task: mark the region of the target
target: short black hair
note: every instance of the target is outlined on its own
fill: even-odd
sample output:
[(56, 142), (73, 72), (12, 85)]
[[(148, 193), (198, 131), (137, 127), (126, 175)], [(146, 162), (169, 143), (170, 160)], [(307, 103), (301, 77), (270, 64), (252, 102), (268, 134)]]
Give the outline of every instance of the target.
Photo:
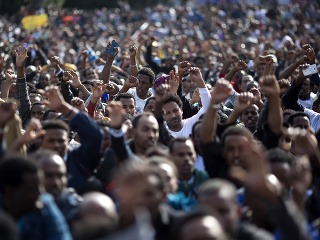
[(276, 147), (278, 148), (275, 148), (268, 150), (266, 154), (268, 159), (269, 163), (288, 163), (290, 166), (294, 160), (294, 159), (293, 155), (280, 148)]
[(203, 123), (203, 121), (201, 120), (199, 120), (193, 124), (191, 132), (191, 136), (194, 136), (195, 134), (195, 130), (196, 126)]
[(250, 139), (254, 138), (253, 137), (252, 134), (249, 129), (243, 127), (235, 126), (229, 126), (223, 133), (221, 139), (222, 146), (225, 146), (225, 141), (228, 136), (233, 135), (240, 136), (244, 136)]
[(178, 138), (173, 138), (170, 142), (168, 148), (169, 146), (169, 152), (172, 153), (173, 153), (173, 149), (175, 144), (178, 143), (184, 143), (188, 141), (189, 139), (193, 144), (193, 142), (190, 138), (182, 137), (176, 137)]
[(148, 105), (151, 100), (155, 100), (155, 97), (152, 97), (148, 98), (144, 106), (144, 110), (145, 109), (147, 105)]
[(49, 119), (51, 120), (47, 120), (42, 123), (42, 125), (44, 130), (53, 129), (60, 129), (66, 131), (68, 134), (69, 136), (70, 129), (68, 125), (64, 122), (62, 120), (56, 119)]
[(86, 73), (88, 70), (92, 70), (95, 71), (93, 68), (89, 67), (90, 68), (86, 68), (83, 72), (83, 77), (86, 77)]
[(56, 111), (51, 109), (47, 109), (49, 110), (46, 110), (43, 116), (43, 119), (44, 121), (48, 119), (50, 113), (59, 113)]
[(293, 126), (292, 125), (293, 123), (295, 118), (300, 117), (307, 117), (310, 123), (310, 119), (309, 115), (305, 114), (307, 113), (301, 112), (297, 112), (292, 114), (291, 114), (287, 121), (289, 125)]
[(176, 102), (180, 109), (182, 109), (182, 102), (180, 98), (177, 94), (169, 93), (165, 99), (163, 103), (163, 105), (164, 105), (171, 102)]
[(155, 78), (155, 74), (152, 70), (151, 68), (144, 67), (140, 69), (137, 74), (145, 75), (149, 77), (149, 81), (152, 85), (154, 82)]
[(126, 93), (121, 93), (117, 95), (116, 96), (114, 99), (114, 101), (120, 101), (121, 98), (130, 99), (130, 98), (134, 99), (134, 102), (136, 102), (136, 101), (133, 95), (129, 93), (125, 92)]
[(11, 187), (16, 188), (23, 184), (23, 176), (26, 174), (35, 174), (38, 172), (38, 168), (36, 164), (25, 157), (21, 155), (13, 155), (9, 157), (4, 159), (2, 163), (0, 165), (0, 190), (3, 194), (6, 187)]
[(137, 128), (138, 124), (140, 119), (145, 116), (145, 117), (149, 117), (153, 116), (154, 118), (154, 114), (150, 112), (143, 112), (143, 113), (134, 117), (132, 121), (132, 125), (133, 129)]

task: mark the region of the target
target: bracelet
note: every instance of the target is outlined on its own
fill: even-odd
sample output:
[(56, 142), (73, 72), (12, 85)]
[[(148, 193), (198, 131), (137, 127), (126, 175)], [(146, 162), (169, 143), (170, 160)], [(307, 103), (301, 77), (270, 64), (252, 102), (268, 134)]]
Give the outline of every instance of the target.
[(210, 107), (216, 110), (217, 110), (221, 108), (221, 104), (219, 102), (218, 104), (214, 104)]
[(65, 116), (66, 118), (70, 116), (74, 110), (74, 108), (73, 106)]

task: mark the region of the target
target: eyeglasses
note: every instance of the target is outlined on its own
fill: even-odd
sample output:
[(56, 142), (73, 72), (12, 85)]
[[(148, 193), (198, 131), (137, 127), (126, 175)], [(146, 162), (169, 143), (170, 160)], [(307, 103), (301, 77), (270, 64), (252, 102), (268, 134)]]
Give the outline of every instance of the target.
[(31, 113), (33, 116), (36, 115), (42, 115), (46, 112), (42, 111), (31, 111)]

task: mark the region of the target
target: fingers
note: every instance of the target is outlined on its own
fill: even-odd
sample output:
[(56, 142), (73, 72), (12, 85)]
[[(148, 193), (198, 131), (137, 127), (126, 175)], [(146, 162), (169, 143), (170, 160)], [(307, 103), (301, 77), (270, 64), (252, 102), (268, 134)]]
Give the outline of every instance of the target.
[(255, 98), (253, 94), (254, 93), (248, 92), (242, 92), (244, 93), (240, 93), (239, 97), (238, 95), (238, 100), (239, 102), (244, 104), (251, 105), (254, 103)]

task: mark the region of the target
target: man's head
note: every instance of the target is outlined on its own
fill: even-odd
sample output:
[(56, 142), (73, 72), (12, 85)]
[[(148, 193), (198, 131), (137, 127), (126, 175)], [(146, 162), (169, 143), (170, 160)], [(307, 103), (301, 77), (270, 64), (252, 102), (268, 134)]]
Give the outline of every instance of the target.
[(144, 96), (148, 94), (149, 88), (152, 88), (155, 79), (155, 75), (153, 71), (149, 68), (143, 68), (138, 71), (137, 78), (139, 81), (137, 88), (136, 86), (137, 95), (140, 96)]
[(246, 87), (249, 82), (254, 81), (253, 77), (250, 75), (244, 75), (240, 78), (239, 79), (238, 83), (239, 85), (239, 89), (241, 92), (245, 92), (246, 91)]
[(211, 215), (211, 213), (201, 210), (197, 210), (186, 215), (177, 220), (175, 224), (172, 227), (172, 232), (173, 234), (172, 239), (183, 240), (191, 240), (206, 239), (225, 240), (227, 239), (221, 225), (217, 219)]
[(132, 133), (134, 141), (135, 146), (145, 151), (150, 147), (156, 145), (159, 137), (159, 126), (157, 121), (153, 114), (148, 112), (144, 112), (143, 114), (137, 116), (133, 119), (132, 126), (133, 126)]
[(197, 197), (199, 206), (213, 211), (213, 215), (217, 218), (226, 232), (232, 236), (235, 230), (239, 220), (239, 216), (238, 211), (236, 199), (236, 189), (234, 185), (227, 181), (222, 179), (213, 179), (205, 182), (200, 186), (199, 191)]
[(164, 119), (171, 130), (180, 130), (182, 127), (182, 104), (181, 100), (178, 95), (169, 93), (167, 97), (164, 101), (163, 108), (164, 115)]
[(87, 80), (99, 79), (98, 78), (98, 76), (96, 72), (93, 68), (88, 68), (84, 70), (83, 73), (83, 77)]
[(290, 182), (289, 176), (290, 178), (291, 165), (294, 159), (293, 160), (293, 155), (292, 155), (286, 151), (279, 148), (273, 148), (267, 152), (267, 158), (270, 164), (271, 169), (271, 173), (275, 175), (284, 186), (289, 187), (290, 187)]
[(257, 65), (256, 70), (257, 75), (259, 78), (263, 76), (264, 71), (266, 64), (262, 62), (261, 62)]
[(296, 128), (307, 129), (307, 130), (311, 128), (310, 119), (308, 115), (303, 112), (297, 112), (291, 115), (290, 116), (287, 121), (288, 121), (288, 123), (291, 127)]
[(313, 91), (314, 85), (311, 83), (309, 78), (307, 78), (303, 83), (302, 87), (299, 93), (299, 97), (302, 97), (307, 96)]
[(27, 213), (31, 212), (36, 209), (38, 200), (41, 190), (42, 185), (41, 182), (41, 176), (35, 163), (34, 163), (22, 156), (12, 156), (4, 160), (0, 165), (0, 191), (3, 197), (4, 201), (5, 209), (16, 219)]
[(189, 180), (193, 173), (194, 172), (196, 156), (196, 152), (192, 140), (188, 138), (176, 138), (174, 139), (173, 139), (169, 146), (169, 150), (172, 157), (172, 159), (176, 166), (178, 171), (179, 179), (180, 180)]
[(224, 131), (222, 137), (222, 154), (224, 158), (229, 166), (234, 165), (242, 165), (240, 156), (242, 151), (242, 145), (243, 141), (249, 141), (249, 142), (253, 141), (253, 137), (251, 132), (248, 129), (236, 126), (231, 126)]
[(50, 81), (50, 74), (46, 73), (41, 73), (39, 77), (38, 83), (39, 87), (39, 88), (44, 89), (45, 87), (49, 86), (51, 82)]
[(63, 159), (55, 152), (48, 150), (40, 150), (31, 156), (43, 172), (45, 177), (44, 185), (47, 192), (53, 195), (56, 200), (59, 200), (64, 189), (67, 185), (67, 172), (65, 163)]
[(114, 100), (116, 101), (120, 101), (122, 104), (125, 111), (132, 116), (134, 116), (136, 113), (136, 104), (135, 99), (133, 95), (129, 93), (121, 93), (116, 96)]
[(165, 157), (156, 156), (152, 156), (150, 159), (149, 164), (151, 166), (153, 166), (159, 169), (163, 174), (165, 182), (166, 188), (166, 192), (174, 194), (177, 191), (178, 187), (177, 181), (178, 175), (177, 169), (174, 163)]
[(154, 112), (155, 105), (156, 101), (155, 102), (155, 97), (152, 97), (148, 98), (146, 102), (143, 110), (146, 112)]
[(32, 117), (39, 119), (41, 121), (43, 120), (43, 116), (47, 109), (45, 105), (41, 102), (35, 102), (33, 105), (32, 103), (31, 112)]
[(191, 137), (192, 139), (196, 150), (197, 152), (197, 153), (201, 152), (201, 142), (200, 137), (202, 125), (202, 121), (198, 121), (192, 126)]
[(133, 215), (134, 215), (136, 210), (143, 208), (147, 208), (153, 218), (157, 215), (159, 206), (165, 199), (165, 185), (163, 177), (160, 172), (153, 168), (147, 165), (147, 163), (130, 160), (125, 163), (126, 164), (121, 165), (116, 173), (115, 182), (117, 189), (117, 193), (118, 197), (121, 207), (121, 214), (124, 219), (132, 219)]
[(259, 117), (259, 108), (255, 104), (253, 105), (244, 111), (241, 115), (240, 119), (243, 123), (246, 128), (247, 128), (252, 132), (254, 132), (256, 129), (257, 124)]
[(37, 102), (42, 102), (43, 100), (43, 98), (40, 94), (36, 93), (30, 93), (29, 96), (31, 104), (33, 104)]
[(56, 151), (59, 155), (59, 156), (63, 158), (67, 152), (67, 148), (69, 140), (69, 126), (65, 123), (63, 121), (54, 119), (55, 120), (48, 120), (43, 122), (43, 129), (47, 131), (46, 132), (42, 138), (40, 145), (41, 148)]

